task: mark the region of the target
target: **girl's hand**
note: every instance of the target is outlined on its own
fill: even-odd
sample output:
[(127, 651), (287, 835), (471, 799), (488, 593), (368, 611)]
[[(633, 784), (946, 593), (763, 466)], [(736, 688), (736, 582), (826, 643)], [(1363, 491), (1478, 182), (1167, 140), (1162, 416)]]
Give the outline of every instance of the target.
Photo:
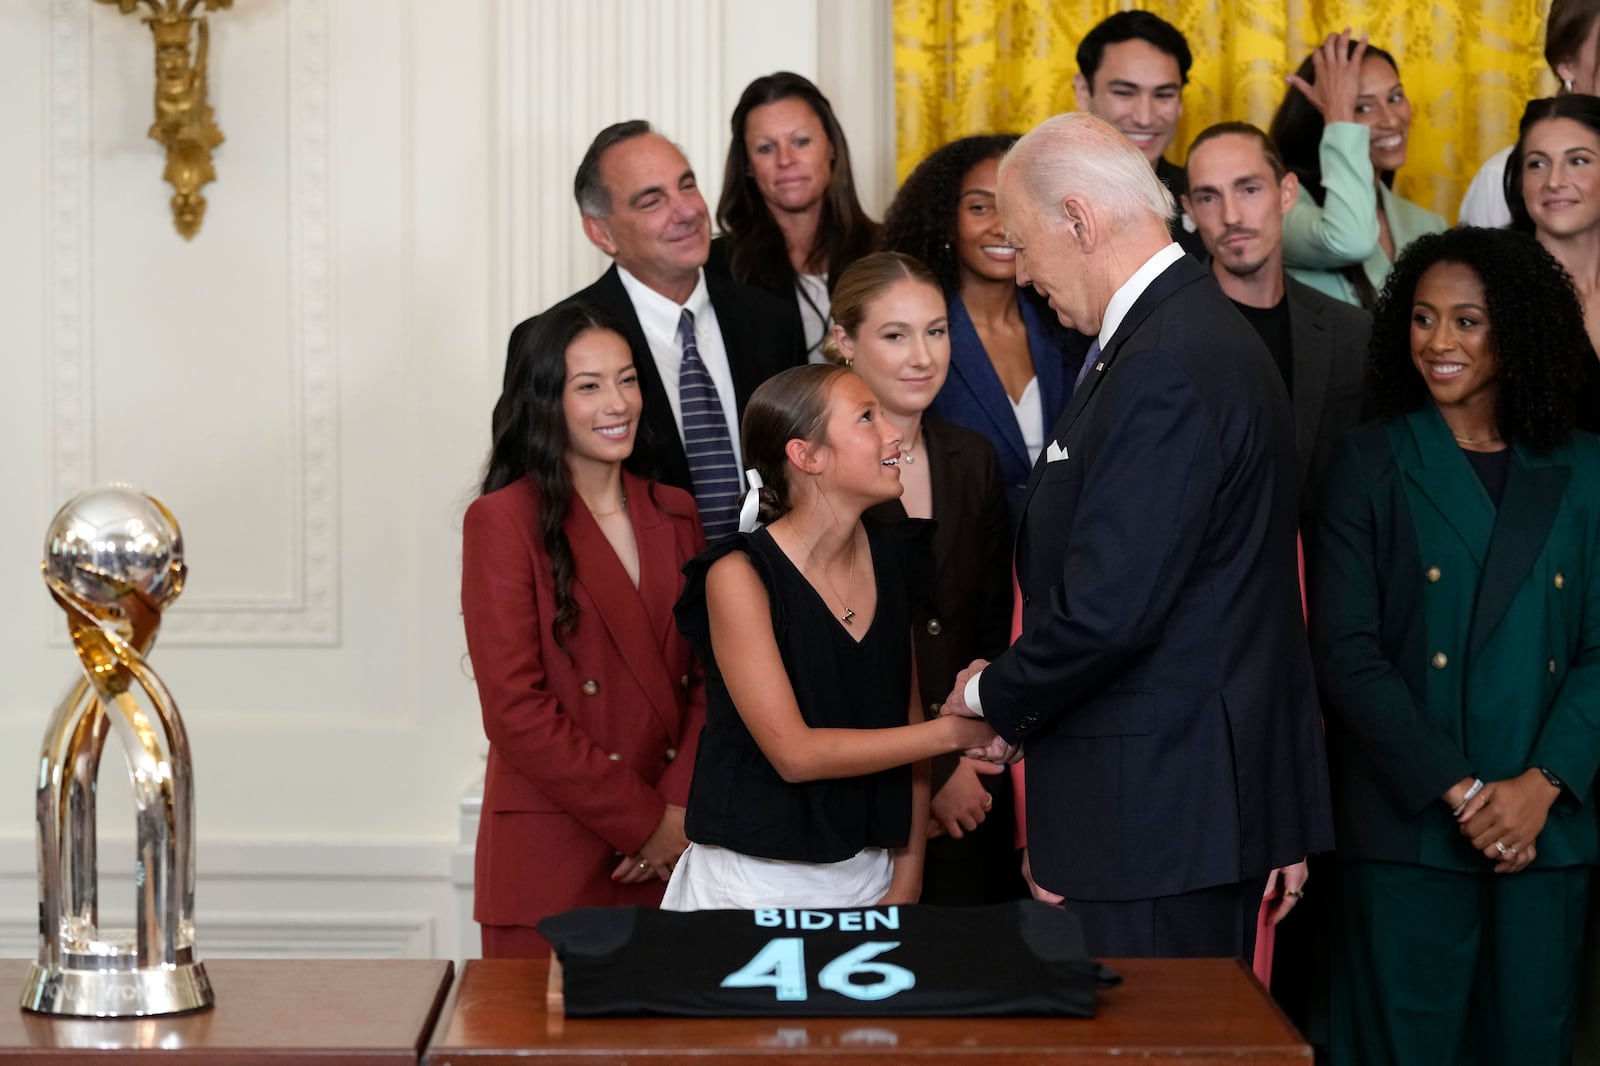
[(990, 776), (1005, 772), (1004, 766), (962, 758), (953, 773), (932, 799), (928, 835), (929, 839), (946, 834), (953, 839), (960, 839), (984, 821), (993, 803), (993, 798), (981, 781), (980, 775)]
[(1308, 82), (1292, 72), (1286, 79), (1291, 86), (1300, 92), (1323, 116), (1325, 122), (1356, 122), (1356, 102), (1359, 95), (1360, 72), (1368, 41), (1366, 33), (1351, 49), (1352, 31), (1347, 26), (1341, 33), (1329, 35), (1312, 56), (1314, 82)]

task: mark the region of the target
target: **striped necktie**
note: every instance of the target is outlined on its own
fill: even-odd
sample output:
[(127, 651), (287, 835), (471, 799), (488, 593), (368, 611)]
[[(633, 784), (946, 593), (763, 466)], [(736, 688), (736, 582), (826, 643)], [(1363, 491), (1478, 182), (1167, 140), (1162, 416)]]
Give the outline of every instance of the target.
[(702, 524), (708, 540), (714, 540), (736, 529), (739, 475), (724, 413), (715, 385), (698, 351), (692, 312), (685, 308), (681, 314), (678, 332), (682, 353), (679, 376), (679, 389), (683, 442)]

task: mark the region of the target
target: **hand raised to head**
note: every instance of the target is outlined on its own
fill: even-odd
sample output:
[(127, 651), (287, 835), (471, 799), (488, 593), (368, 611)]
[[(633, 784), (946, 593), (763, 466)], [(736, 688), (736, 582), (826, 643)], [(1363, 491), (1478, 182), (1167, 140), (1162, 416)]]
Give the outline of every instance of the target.
[(1287, 78), (1288, 83), (1302, 94), (1323, 116), (1325, 122), (1354, 122), (1356, 102), (1359, 95), (1361, 65), (1367, 48), (1368, 37), (1365, 33), (1351, 48), (1352, 30), (1347, 26), (1341, 33), (1329, 35), (1312, 54), (1314, 84), (1306, 81), (1293, 72)]

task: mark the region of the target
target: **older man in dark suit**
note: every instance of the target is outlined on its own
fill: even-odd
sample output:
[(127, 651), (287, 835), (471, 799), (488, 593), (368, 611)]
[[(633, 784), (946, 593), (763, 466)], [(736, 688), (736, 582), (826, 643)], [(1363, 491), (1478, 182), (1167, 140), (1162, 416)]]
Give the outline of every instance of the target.
[(1050, 119), (1021, 140), (1001, 165), (997, 206), (1017, 255), (1017, 279), (1044, 294), (1064, 324), (1096, 338), (1077, 388), (1029, 480), (1015, 559), (1023, 601), (1022, 634), (1006, 654), (961, 674), (944, 711), (983, 714), (1000, 736), (991, 758), (1027, 745), (1027, 828), (1032, 876), (1082, 917), (1091, 951), (1111, 956), (1251, 956), (1260, 899), (1269, 874), (1331, 844), (1327, 768), (1298, 596), (1293, 421), (1268, 353), (1207, 272), (1172, 242), (1166, 225), (1173, 203), (1141, 154), (1110, 125), (1079, 112)]
[[(691, 167), (681, 151), (640, 119), (608, 126), (595, 137), (578, 169), (574, 185), (586, 237), (615, 261), (600, 279), (563, 302), (582, 301), (612, 312), (622, 321), (634, 355), (644, 402), (641, 430), (629, 467), (636, 472), (693, 491), (709, 538), (734, 530), (741, 487), (738, 423), (749, 395), (769, 376), (806, 361), (802, 328), (794, 303), (704, 272), (710, 244), (710, 216)], [(508, 348), (507, 383), (529, 325), (532, 318), (514, 328)], [(503, 411), (497, 406), (494, 424), (500, 426)]]

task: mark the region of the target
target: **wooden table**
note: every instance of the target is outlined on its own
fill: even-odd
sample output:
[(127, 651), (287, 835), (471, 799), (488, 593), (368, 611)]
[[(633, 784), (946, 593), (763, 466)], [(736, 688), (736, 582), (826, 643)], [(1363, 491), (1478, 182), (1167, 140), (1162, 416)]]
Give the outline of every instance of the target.
[(1270, 1066), (1311, 1063), (1312, 1052), (1241, 962), (1216, 959), (1106, 961), (1126, 979), (1120, 988), (1102, 994), (1096, 1019), (998, 1018), (749, 1018), (727, 1019), (653, 1018), (569, 1019), (546, 1010), (547, 962), (519, 960), (468, 961), (423, 1060), (429, 1066), (494, 1066), (538, 1060), (541, 1066), (643, 1061), (653, 1066), (705, 1066), (706, 1060), (776, 1064), (830, 1062), (887, 1064), (924, 1062), (1106, 1064), (1111, 1062), (1179, 1060), (1187, 1066)]
[(62, 1066), (67, 1063), (100, 1063), (120, 1055), (135, 1059), (139, 1066), (255, 1066), (265, 1061), (291, 1066), (391, 1066), (417, 1063), (450, 986), (454, 964), (437, 960), (207, 960), (205, 966), (217, 1000), (213, 1008), (187, 1014), (145, 1019), (79, 1019), (35, 1014), (15, 1006), (30, 964), (25, 960), (0, 960), (0, 989), (9, 989), (12, 1006), (0, 1006), (0, 1058), (9, 1066)]

